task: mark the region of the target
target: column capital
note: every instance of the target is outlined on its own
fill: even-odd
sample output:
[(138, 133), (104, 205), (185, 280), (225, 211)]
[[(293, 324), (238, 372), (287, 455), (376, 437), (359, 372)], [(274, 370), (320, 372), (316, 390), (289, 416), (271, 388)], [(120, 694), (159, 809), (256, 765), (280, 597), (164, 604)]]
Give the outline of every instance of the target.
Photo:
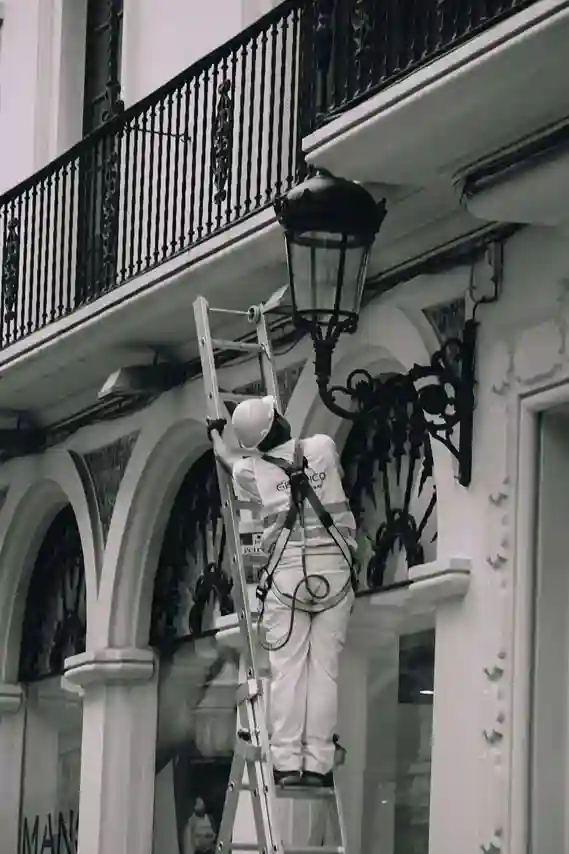
[(83, 688), (96, 684), (131, 683), (137, 683), (149, 681), (153, 677), (155, 666), (155, 656), (153, 651), (148, 648), (144, 649), (134, 648), (110, 648), (82, 653), (66, 659), (64, 676), (67, 681)]
[(20, 708), (22, 704), (24, 694), (22, 686), (18, 684), (8, 683), (0, 683), (0, 716), (15, 714)]

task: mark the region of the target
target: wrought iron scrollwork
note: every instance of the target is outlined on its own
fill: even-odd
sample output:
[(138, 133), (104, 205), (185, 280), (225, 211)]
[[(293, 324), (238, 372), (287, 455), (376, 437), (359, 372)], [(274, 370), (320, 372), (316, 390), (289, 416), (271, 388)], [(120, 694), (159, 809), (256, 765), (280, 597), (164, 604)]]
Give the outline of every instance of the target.
[[(381, 380), (368, 379), (375, 384), (382, 382), (383, 402), (366, 420), (356, 421), (350, 432), (342, 454), (345, 488), (358, 525), (360, 542), (363, 534), (369, 548), (363, 550), (367, 586), (373, 590), (401, 578), (385, 578), (389, 560), (403, 552), (407, 569), (426, 561), (426, 540), (435, 520), (436, 490), (433, 475), (433, 459), (429, 435), (418, 399), (400, 374)], [(369, 522), (373, 516), (373, 531)]]
[(4, 240), (3, 252), (2, 275), (3, 293), (5, 309), (5, 318), (8, 322), (15, 318), (18, 293), (20, 257), (20, 221), (16, 216), (12, 216), (8, 222)]
[(219, 96), (213, 130), (213, 169), (214, 181), (217, 191), (214, 196), (215, 203), (219, 204), (227, 198), (226, 186), (230, 170), (233, 138), (234, 103), (231, 94), (231, 84), (229, 80), (225, 80), (217, 87)]
[(188, 635), (198, 634), (207, 628), (204, 619), (207, 608), (217, 602), (223, 615), (234, 611), (231, 593), (231, 582), (224, 568), (225, 550), (225, 537), (219, 489), (213, 454), (210, 450), (202, 456), (191, 467), (176, 496), (164, 536), (155, 579), (151, 619), (150, 641), (152, 645), (158, 646)]
[(63, 673), (64, 660), (68, 657), (85, 651), (86, 627), (86, 604), (84, 562), (80, 536), (73, 510), (69, 504), (59, 512), (48, 529), (35, 561), (26, 601), (22, 631), (19, 676), (20, 681), (27, 682), (46, 676)]
[(101, 234), (102, 276), (103, 280), (106, 284), (114, 277), (117, 254), (117, 220), (119, 209), (119, 158), (117, 150), (112, 150), (105, 156), (102, 175), (103, 195), (101, 214)]
[[(384, 379), (373, 378), (366, 370), (357, 369), (349, 375), (345, 385), (329, 386), (332, 355), (338, 336), (333, 336), (315, 341), (315, 370), (320, 395), (327, 408), (339, 417), (351, 420), (375, 420), (384, 418), (385, 411), (397, 411), (402, 405), (407, 407), (409, 417), (419, 422), (426, 435), (442, 443), (459, 463), (458, 481), (464, 486), (470, 485), (472, 469), (472, 433), (474, 406), (476, 322), (468, 319), (464, 324), (462, 336), (448, 339), (432, 357), (429, 365), (416, 365), (406, 374), (397, 374)], [(346, 409), (336, 401), (337, 394), (347, 396), (353, 405)], [(454, 438), (455, 428), (459, 429), (458, 444)]]

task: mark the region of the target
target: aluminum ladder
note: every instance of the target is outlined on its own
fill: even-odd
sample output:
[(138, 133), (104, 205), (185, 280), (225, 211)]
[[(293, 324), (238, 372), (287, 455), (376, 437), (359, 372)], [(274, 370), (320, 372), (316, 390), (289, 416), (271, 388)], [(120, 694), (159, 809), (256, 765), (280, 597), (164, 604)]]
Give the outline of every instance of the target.
[[(238, 731), (217, 845), (218, 854), (240, 851), (259, 852), (263, 854), (347, 854), (345, 830), (338, 788), (291, 787), (283, 788), (275, 785), (269, 746), (269, 738), (257, 651), (253, 635), (255, 630), (251, 613), (239, 533), (239, 503), (236, 498), (230, 474), (216, 461), (222, 509), (226, 533), (227, 553), (230, 559), (233, 582), (233, 593), (241, 639), (242, 670), (247, 678), (237, 688)], [(229, 351), (248, 353), (258, 357), (264, 393), (274, 397), (278, 411), (282, 410), (272, 351), (263, 306), (256, 306), (246, 311), (211, 308), (204, 297), (198, 297), (193, 304), (206, 400), (206, 414), (209, 419), (228, 418), (225, 402), (235, 403), (255, 396), (220, 391), (217, 374), (216, 355)], [(324, 845), (326, 817), (312, 828), (306, 845), (285, 846), (279, 828), (277, 798), (327, 801), (334, 835), (339, 844)], [(256, 342), (231, 341), (212, 337), (210, 315), (239, 314), (255, 328)], [(257, 840), (233, 843), (233, 834), (240, 792), (250, 792)]]

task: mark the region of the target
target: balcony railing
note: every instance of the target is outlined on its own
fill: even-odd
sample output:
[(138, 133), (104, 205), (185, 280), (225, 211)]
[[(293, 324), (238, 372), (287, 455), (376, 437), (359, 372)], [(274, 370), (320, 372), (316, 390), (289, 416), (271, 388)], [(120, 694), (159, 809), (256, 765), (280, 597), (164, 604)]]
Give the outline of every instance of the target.
[(306, 173), (300, 147), (305, 134), (412, 71), (537, 0), (285, 0), (272, 12), (85, 139), (0, 198), (0, 349), (66, 316), (131, 279), (263, 209)]
[(316, 0), (307, 14), (307, 51), (312, 63), (312, 91), (308, 99), (314, 112), (305, 118), (305, 128), (314, 130), (365, 99), (508, 17), (539, 0)]
[(5, 347), (63, 317), (142, 273), (269, 205), (276, 195), (288, 189), (303, 172), (300, 148), (299, 108), (302, 1), (289, 0), (91, 135), (0, 198), (0, 266), (2, 285), (0, 308), (0, 347)]

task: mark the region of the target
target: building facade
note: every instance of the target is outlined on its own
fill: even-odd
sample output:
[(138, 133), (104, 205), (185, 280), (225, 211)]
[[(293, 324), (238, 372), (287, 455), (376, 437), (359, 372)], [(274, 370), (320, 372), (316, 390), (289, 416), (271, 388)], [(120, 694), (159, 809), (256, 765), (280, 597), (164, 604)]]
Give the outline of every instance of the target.
[[(271, 332), (287, 416), (298, 435), (325, 431), (337, 440), (362, 547), (361, 583), (342, 660), (339, 735), (348, 752), (338, 773), (351, 854), (504, 854), (569, 852), (567, 731), (569, 592), (565, 568), (569, 398), (566, 148), (569, 102), (564, 71), (569, 15), (565, 0), (446, 0), (382, 4), (349, 0), (190, 4), (174, 0), (6, 0), (0, 6), (0, 273), (0, 853), (160, 854), (214, 851), (233, 748), (240, 661), (213, 457), (207, 440), (192, 304), (199, 294), (218, 307), (246, 310), (288, 282), (283, 237), (271, 203), (317, 166), (360, 183), (387, 205), (387, 216), (374, 246), (358, 329), (337, 344), (331, 384), (345, 385), (351, 373), (383, 380), (444, 361), (443, 394), (420, 419), (419, 438), (391, 411), (359, 424), (330, 413), (317, 389), (311, 341), (298, 335), (283, 314), (271, 316)], [(219, 369), (224, 388), (253, 394), (259, 380), (255, 360), (233, 358)], [(287, 837), (300, 845), (318, 817), (290, 804), (281, 816)], [(477, 320), (474, 387), (462, 374), (465, 323)], [(122, 392), (106, 380), (127, 367), (163, 380)], [(468, 417), (444, 432), (472, 387), (476, 396), (471, 438)], [(241, 842), (252, 837), (250, 805), (242, 801), (234, 834)], [(226, 338), (247, 335), (247, 323), (231, 319), (217, 329)]]

